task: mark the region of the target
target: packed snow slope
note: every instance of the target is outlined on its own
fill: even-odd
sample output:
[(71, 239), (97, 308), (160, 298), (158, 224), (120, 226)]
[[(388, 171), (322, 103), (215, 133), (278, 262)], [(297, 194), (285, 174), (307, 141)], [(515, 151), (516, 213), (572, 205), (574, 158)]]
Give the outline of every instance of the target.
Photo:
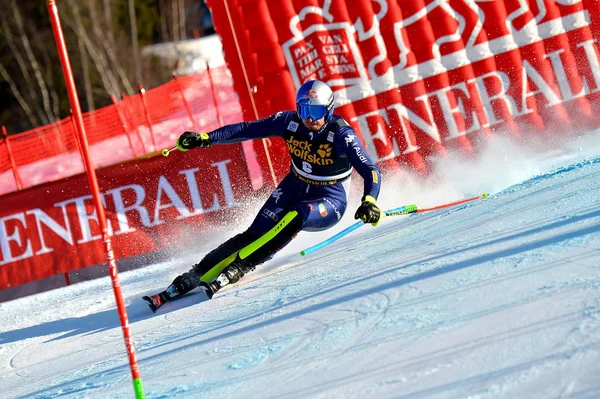
[[(572, 140), (567, 149), (534, 153), (499, 139), (479, 160), (440, 159), (435, 177), (420, 181), (404, 176), (389, 177), (380, 202), (385, 209), (413, 203), (425, 208), (489, 192), (490, 198), (446, 209), (408, 216), (389, 217), (376, 227), (365, 226), (327, 247), (302, 258), (298, 252), (326, 238), (352, 223), (353, 206), (336, 229), (314, 235), (302, 233), (289, 247), (234, 286), (222, 290), (210, 302), (198, 291), (166, 305), (153, 315), (140, 297), (159, 291), (209, 249), (199, 242), (196, 256), (183, 256), (120, 275), (146, 397), (151, 398), (600, 398), (600, 156), (598, 131)], [(132, 398), (134, 393), (120, 325), (108, 277), (0, 304), (0, 398)], [(244, 229), (242, 222), (231, 230)]]

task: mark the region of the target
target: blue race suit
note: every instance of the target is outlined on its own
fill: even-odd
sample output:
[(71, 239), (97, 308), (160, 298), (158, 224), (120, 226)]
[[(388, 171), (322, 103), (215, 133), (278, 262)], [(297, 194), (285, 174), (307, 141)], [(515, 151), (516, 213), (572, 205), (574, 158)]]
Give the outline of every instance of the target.
[(370, 195), (377, 200), (380, 190), (381, 175), (379, 168), (373, 163), (353, 129), (340, 117), (334, 114), (318, 132), (311, 131), (303, 125), (296, 112), (283, 111), (260, 120), (229, 125), (220, 128), (208, 134), (212, 144), (222, 144), (269, 137), (280, 137), (284, 139), (292, 160), (289, 173), (271, 194), (248, 229), (244, 232), (232, 238), (211, 252), (197, 265), (192, 270), (201, 277), (214, 266), (271, 230), (288, 214), (294, 210), (297, 214), (290, 223), (265, 245), (255, 252), (250, 259), (253, 267), (271, 258), (273, 254), (287, 244), (300, 230), (319, 231), (327, 229), (337, 224), (346, 210), (350, 176), (354, 167), (364, 180), (364, 195)]

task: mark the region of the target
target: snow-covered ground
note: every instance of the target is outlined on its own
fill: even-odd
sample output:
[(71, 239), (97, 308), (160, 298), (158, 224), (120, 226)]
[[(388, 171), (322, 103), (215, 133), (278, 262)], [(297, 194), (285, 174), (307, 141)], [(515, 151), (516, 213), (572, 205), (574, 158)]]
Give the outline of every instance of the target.
[[(448, 209), (408, 216), (389, 217), (376, 227), (366, 226), (325, 248), (303, 258), (297, 253), (352, 224), (353, 206), (337, 228), (322, 234), (302, 233), (288, 248), (234, 286), (221, 291), (210, 302), (197, 292), (167, 305), (153, 315), (139, 297), (159, 291), (209, 249), (199, 245), (199, 254), (120, 274), (146, 398), (600, 398), (600, 134), (596, 132), (574, 139), (563, 149), (536, 153), (497, 139), (478, 160), (440, 159), (436, 175), (423, 182), (402, 176), (387, 179), (380, 199), (384, 209), (415, 203), (424, 208), (488, 192), (491, 197)], [(0, 398), (132, 398), (134, 393), (121, 330), (108, 277), (0, 304)]]

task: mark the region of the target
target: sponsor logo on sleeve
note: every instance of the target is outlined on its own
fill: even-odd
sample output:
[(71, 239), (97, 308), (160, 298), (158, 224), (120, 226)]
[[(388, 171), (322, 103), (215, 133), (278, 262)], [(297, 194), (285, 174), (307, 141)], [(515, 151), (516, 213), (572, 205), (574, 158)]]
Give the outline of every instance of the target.
[(265, 208), (262, 213), (263, 213), (264, 216), (270, 218), (275, 221), (278, 221), (279, 219), (276, 213), (270, 210)]
[(326, 204), (320, 203), (318, 206), (320, 214), (322, 217), (326, 217), (328, 214), (327, 209), (325, 205)]
[(367, 163), (368, 161), (368, 160), (364, 154), (360, 147), (355, 145), (354, 147), (353, 147), (358, 157), (362, 163)]
[(342, 216), (337, 207), (332, 201), (326, 198), (323, 200), (328, 203), (333, 209), (336, 215), (338, 220), (339, 220), (343, 217)]
[(288, 125), (287, 129), (291, 131), (296, 132), (299, 126), (299, 124), (297, 122), (291, 121), (290, 122)]
[(274, 190), (272, 194), (272, 197), (275, 198), (275, 203), (277, 203), (282, 195), (283, 195), (283, 191), (279, 188), (278, 188)]
[(353, 143), (356, 137), (355, 135), (348, 135), (345, 138), (345, 142), (347, 147), (348, 146)]

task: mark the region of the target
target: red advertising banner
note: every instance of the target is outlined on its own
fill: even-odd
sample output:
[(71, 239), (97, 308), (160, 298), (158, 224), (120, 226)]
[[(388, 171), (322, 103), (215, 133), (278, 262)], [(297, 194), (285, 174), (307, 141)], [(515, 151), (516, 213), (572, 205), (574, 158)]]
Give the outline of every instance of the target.
[[(246, 82), (253, 90), (238, 91), (241, 101), (287, 96), (287, 101), (260, 101), (259, 117), (293, 107), (293, 92), (286, 83), (292, 81), (295, 89), (308, 80), (320, 79), (332, 86), (336, 96), (337, 112), (355, 127), (373, 158), (383, 167), (408, 167), (425, 172), (430, 155), (443, 155), (450, 149), (476, 153), (478, 142), (497, 131), (517, 137), (579, 131), (599, 126), (600, 118), (591, 110), (599, 105), (600, 81), (600, 56), (598, 48), (600, 33), (600, 12), (597, 0), (517, 0), (495, 1), (439, 0), (283, 0), (227, 0), (229, 15), (222, 1), (209, 0), (217, 32), (224, 38), (224, 51), (236, 83)], [(271, 56), (266, 58), (264, 42), (258, 34), (261, 26), (269, 26), (269, 43), (277, 39), (278, 46), (270, 45)], [(236, 49), (234, 38), (245, 45)], [(268, 62), (284, 58), (285, 64)], [(246, 119), (254, 119), (254, 115), (245, 114)]]
[[(559, 140), (567, 135), (600, 126), (600, 114), (593, 111), (600, 106), (600, 8), (597, 0), (518, 0), (492, 1), (448, 0), (208, 0), (245, 120), (254, 120), (295, 106), (295, 89), (308, 80), (320, 79), (332, 86), (336, 97), (336, 113), (344, 117), (357, 131), (374, 160), (384, 169), (408, 168), (426, 174), (431, 156), (442, 156), (452, 150), (477, 154), (478, 144), (496, 133), (516, 137), (553, 135)], [(98, 174), (112, 230), (116, 255), (120, 258), (160, 250), (190, 239), (209, 225), (222, 225), (253, 190), (240, 144), (160, 158), (137, 160), (100, 169)], [(0, 154), (23, 153), (22, 162), (0, 162), (0, 175), (18, 170), (27, 189), (3, 196), (0, 211), (0, 289), (104, 262), (103, 250), (85, 176), (79, 175), (33, 188), (42, 172), (55, 171), (29, 150), (28, 140), (39, 140), (37, 132), (0, 141)], [(210, 79), (210, 75), (175, 79), (170, 86), (122, 101), (114, 107), (88, 117), (107, 121), (108, 130), (127, 144), (110, 147), (127, 150), (125, 156), (147, 152), (146, 143), (157, 149), (177, 138), (172, 134), (197, 126), (211, 129), (221, 114), (206, 106), (206, 91), (196, 90), (195, 79)], [(260, 168), (266, 189), (288, 172), (289, 156), (282, 140), (264, 140), (245, 147), (254, 171)], [(46, 129), (61, 129), (62, 135), (43, 136), (52, 157), (69, 155), (74, 160), (77, 153), (68, 119)], [(105, 149), (98, 152), (100, 164), (113, 154)], [(154, 112), (144, 111), (143, 102), (155, 103)], [(253, 176), (256, 187), (261, 186), (260, 176)]]
[[(184, 153), (174, 152), (167, 158), (160, 156), (131, 161), (103, 168), (98, 171), (98, 178), (109, 221), (115, 255), (120, 258), (142, 254), (189, 243), (201, 247), (201, 234), (211, 226), (218, 226), (234, 219), (238, 205), (246, 200), (251, 187), (240, 144), (213, 146), (210, 151), (196, 150)], [(81, 174), (68, 178), (3, 196), (0, 211), (0, 289), (10, 287), (104, 262), (105, 258), (97, 219), (85, 175)]]

